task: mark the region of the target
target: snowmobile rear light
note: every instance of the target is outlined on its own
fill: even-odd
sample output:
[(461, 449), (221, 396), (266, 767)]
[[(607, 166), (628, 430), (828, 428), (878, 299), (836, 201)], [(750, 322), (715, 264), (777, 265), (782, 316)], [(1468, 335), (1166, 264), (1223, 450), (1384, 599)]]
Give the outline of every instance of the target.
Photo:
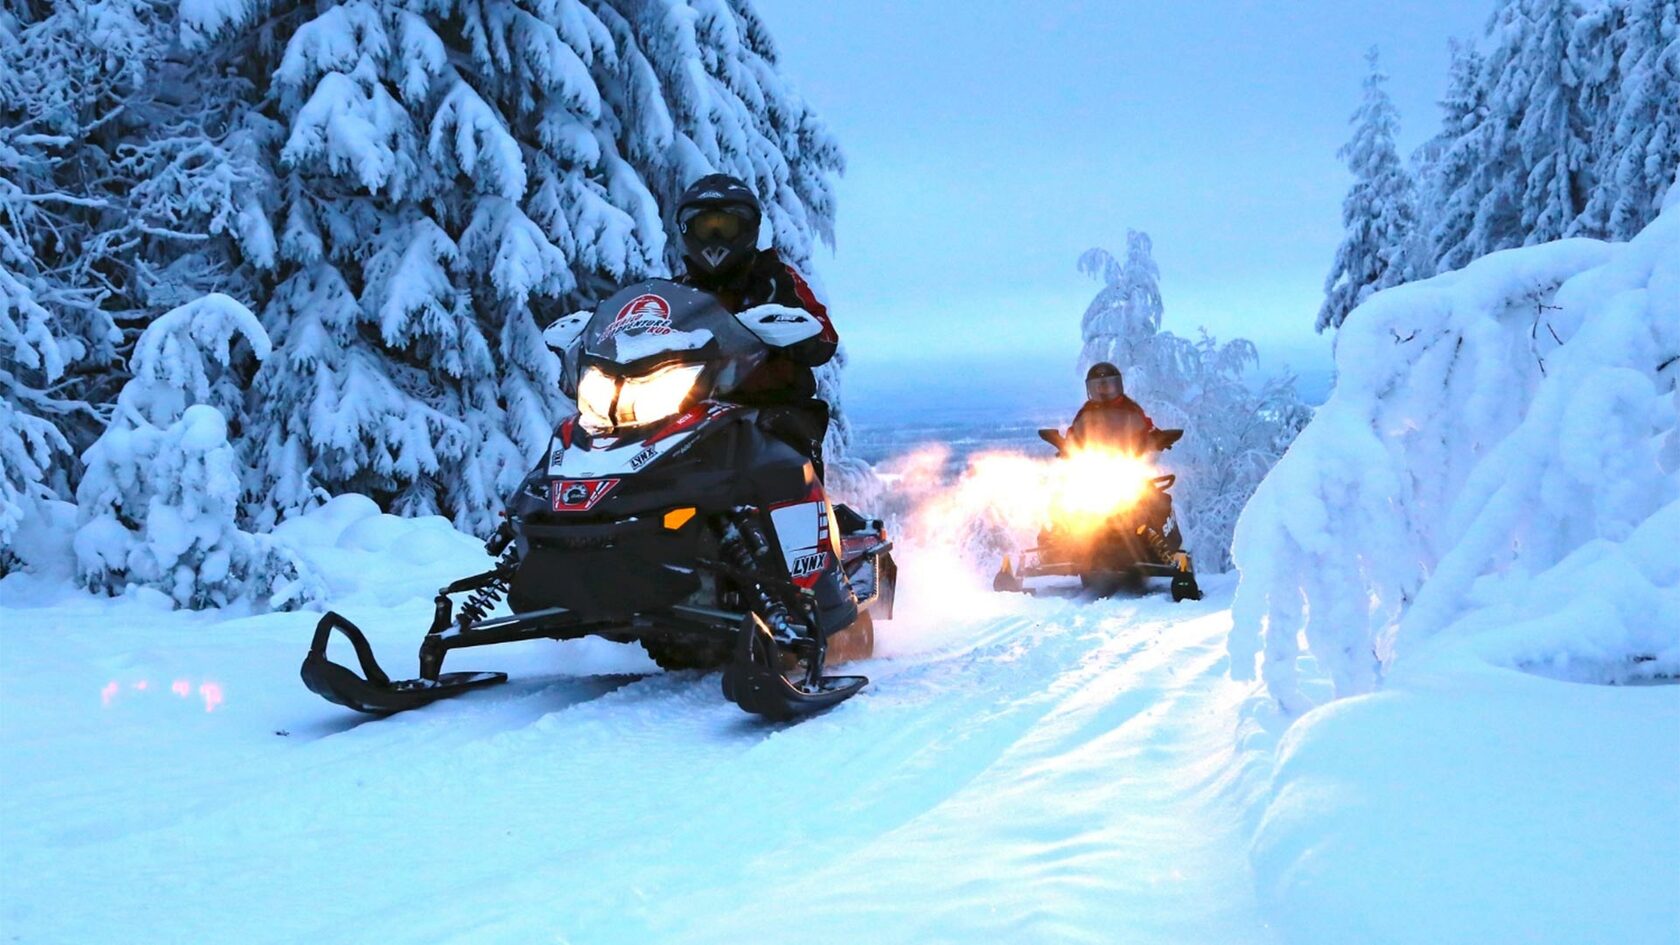
[(666, 513), (663, 518), (663, 525), (665, 529), (673, 531), (679, 530), (695, 516), (697, 510), (691, 506), (672, 510)]

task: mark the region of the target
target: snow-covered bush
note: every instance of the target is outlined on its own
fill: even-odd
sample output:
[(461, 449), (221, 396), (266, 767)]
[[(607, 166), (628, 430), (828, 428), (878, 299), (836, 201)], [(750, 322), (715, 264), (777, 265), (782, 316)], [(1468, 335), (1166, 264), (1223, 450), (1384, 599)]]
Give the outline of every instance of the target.
[(1184, 429), (1184, 438), (1160, 458), (1162, 466), (1180, 477), (1173, 489), (1175, 513), (1189, 551), (1203, 568), (1220, 572), (1230, 567), (1230, 542), (1241, 508), (1304, 423), (1309, 411), (1297, 398), (1292, 377), (1270, 377), (1251, 384), (1249, 375), (1258, 362), (1257, 348), (1244, 338), (1220, 343), (1203, 330), (1193, 341), (1162, 330), (1163, 306), (1149, 236), (1131, 230), (1124, 262), (1097, 248), (1083, 255), (1080, 268), (1105, 284), (1084, 314), (1082, 329), (1085, 343), (1079, 362), (1080, 374), (1101, 360), (1121, 369), (1127, 394), (1139, 403), (1159, 427)]
[(79, 582), (93, 590), (115, 595), (136, 584), (166, 592), (180, 607), (201, 609), (248, 599), (275, 609), (290, 609), (321, 599), (323, 586), (304, 563), (273, 537), (251, 534), (238, 527), (244, 486), (239, 458), (229, 442), (223, 409), (243, 398), (234, 364), (238, 357), (268, 357), (270, 343), (254, 315), (227, 296), (211, 295), (167, 313), (149, 326), (138, 341), (131, 366), (134, 376), (122, 390), (111, 425), (84, 455), (85, 473), (78, 488), (79, 524), (74, 542)]
[(1675, 189), (1662, 216), (1628, 244), (1568, 240), (1490, 255), (1457, 272), (1379, 293), (1348, 317), (1337, 342), (1337, 388), (1245, 508), (1237, 532), (1235, 560), (1242, 573), (1230, 642), (1233, 675), (1251, 676), (1262, 648), (1261, 673), (1274, 697), (1291, 711), (1305, 707), (1296, 669), (1300, 634), (1339, 695), (1368, 691), (1389, 667), (1437, 646), (1470, 646), (1492, 663), (1581, 680), (1623, 680), (1680, 673), (1680, 558), (1673, 549), (1680, 515), (1680, 400), (1680, 188)]

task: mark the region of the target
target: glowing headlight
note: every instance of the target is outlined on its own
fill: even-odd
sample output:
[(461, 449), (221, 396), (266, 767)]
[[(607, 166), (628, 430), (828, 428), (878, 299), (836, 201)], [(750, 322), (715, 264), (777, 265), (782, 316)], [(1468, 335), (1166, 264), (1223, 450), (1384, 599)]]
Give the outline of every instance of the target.
[(598, 368), (590, 367), (580, 379), (578, 385), (578, 404), (583, 425), (593, 433), (607, 432), (618, 426), (636, 426), (661, 420), (678, 412), (686, 403), (702, 370), (703, 365), (678, 365), (657, 370), (645, 375), (617, 380)]
[(621, 424), (638, 425), (660, 420), (676, 413), (683, 407), (703, 368), (699, 365), (681, 365), (662, 369), (643, 376), (625, 379), (619, 395), (616, 417)]
[(577, 391), (581, 422), (591, 433), (604, 433), (613, 428), (612, 414), (613, 401), (617, 393), (617, 383), (599, 368), (590, 367), (579, 380)]

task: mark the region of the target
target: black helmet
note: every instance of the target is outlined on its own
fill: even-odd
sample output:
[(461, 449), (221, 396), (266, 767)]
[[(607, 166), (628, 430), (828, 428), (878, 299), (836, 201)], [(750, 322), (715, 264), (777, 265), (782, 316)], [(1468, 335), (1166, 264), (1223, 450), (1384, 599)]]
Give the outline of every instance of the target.
[(1086, 387), (1088, 399), (1095, 402), (1108, 402), (1116, 400), (1124, 395), (1123, 379), (1120, 371), (1112, 364), (1105, 362), (1099, 362), (1090, 368), (1086, 377)]
[(744, 182), (725, 174), (713, 174), (701, 178), (689, 187), (679, 199), (676, 209), (676, 221), (691, 274), (702, 277), (727, 277), (740, 269), (756, 252), (762, 211), (758, 199)]

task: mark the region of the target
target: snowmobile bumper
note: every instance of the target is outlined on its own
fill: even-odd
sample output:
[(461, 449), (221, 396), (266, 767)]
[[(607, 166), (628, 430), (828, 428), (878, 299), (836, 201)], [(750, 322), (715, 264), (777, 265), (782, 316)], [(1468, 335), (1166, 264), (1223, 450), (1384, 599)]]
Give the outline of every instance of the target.
[(825, 676), (820, 674), (824, 661), (820, 643), (808, 663), (809, 669), (802, 683), (796, 683), (783, 673), (783, 654), (769, 628), (756, 614), (748, 614), (742, 620), (732, 661), (724, 670), (721, 687), (725, 697), (746, 711), (774, 721), (790, 721), (828, 709), (856, 695), (869, 682), (865, 676)]

